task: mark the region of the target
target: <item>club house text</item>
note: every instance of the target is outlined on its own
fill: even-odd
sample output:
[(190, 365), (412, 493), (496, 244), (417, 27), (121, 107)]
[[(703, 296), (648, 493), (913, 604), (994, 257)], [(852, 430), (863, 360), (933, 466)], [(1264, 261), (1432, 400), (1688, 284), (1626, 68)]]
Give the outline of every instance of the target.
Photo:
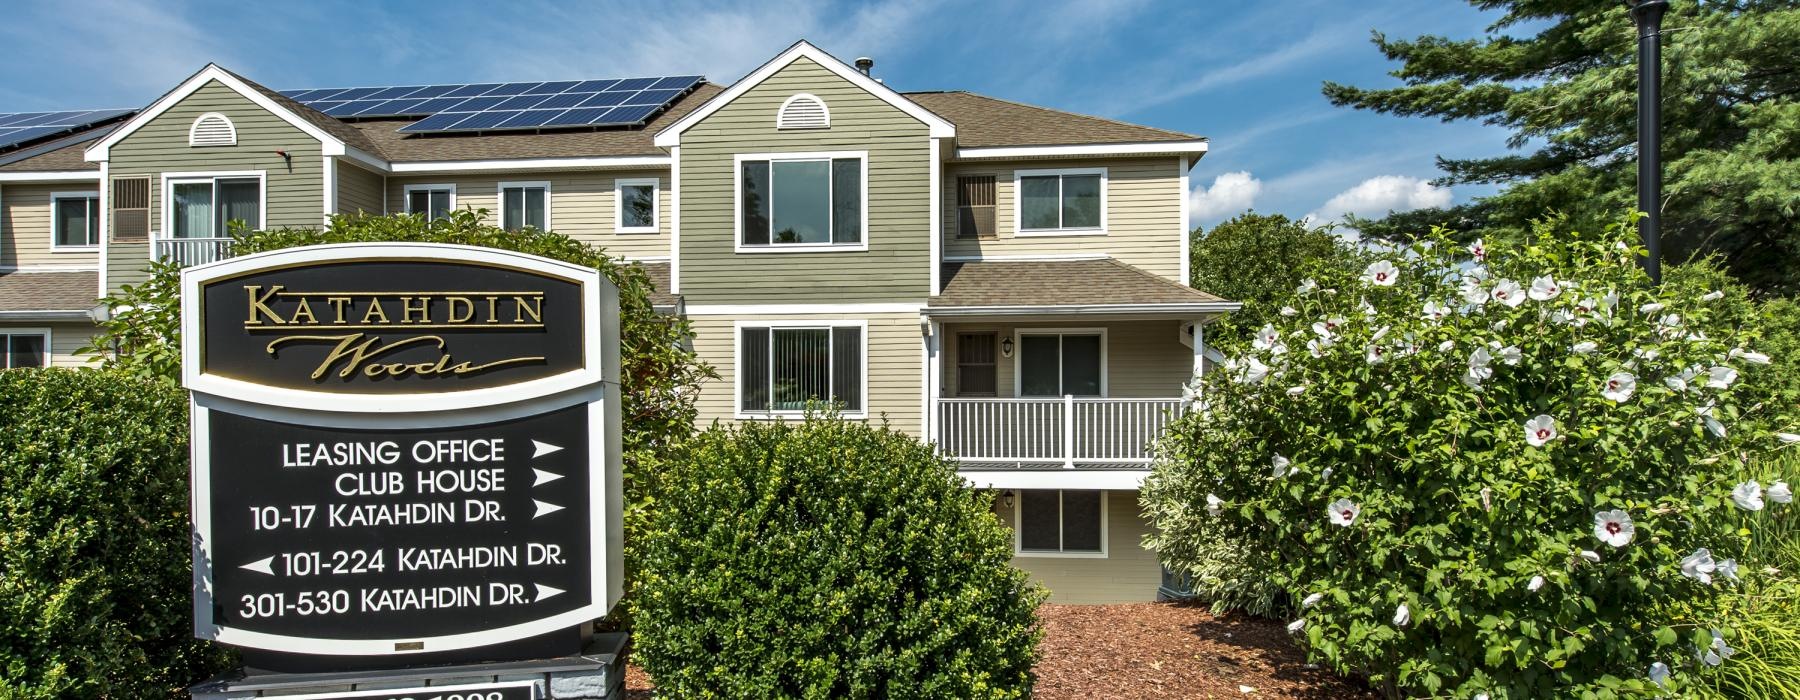
[[(282, 346), (293, 343), (335, 343), (310, 376), (317, 381), (335, 370), (338, 378), (349, 379), (359, 374), (374, 379), (383, 377), (465, 375), (505, 366), (543, 362), (543, 356), (524, 356), (500, 359), (478, 364), (453, 359), (441, 334), (421, 334), (390, 341), (368, 331), (493, 330), (543, 330), (543, 291), (472, 292), (392, 292), (290, 291), (283, 285), (244, 285), (248, 305), (243, 326), (247, 331), (277, 331), (285, 334), (268, 342), (266, 350), (273, 358)], [(441, 353), (435, 362), (383, 362), (378, 360), (401, 349), (433, 346)]]
[[(394, 466), (408, 456), (414, 464), (448, 466), (414, 472), (410, 481), (402, 471), (341, 471), (332, 478), (332, 488), (338, 496), (353, 497), (416, 495), (433, 496), (505, 492), (507, 484), (504, 466), (467, 466), (486, 464), (501, 465), (506, 457), (506, 440), (497, 438), (417, 440), (404, 448), (396, 441), (312, 443), (308, 442), (280, 444), (282, 468)], [(428, 524), (458, 521), (453, 503), (391, 503), (354, 505), (339, 503), (326, 507), (328, 527)], [(463, 522), (505, 522), (498, 501), (469, 500), (464, 505)], [(311, 508), (307, 508), (291, 521), (277, 514), (257, 513), (258, 529), (277, 529), (281, 524), (304, 528), (311, 519)]]

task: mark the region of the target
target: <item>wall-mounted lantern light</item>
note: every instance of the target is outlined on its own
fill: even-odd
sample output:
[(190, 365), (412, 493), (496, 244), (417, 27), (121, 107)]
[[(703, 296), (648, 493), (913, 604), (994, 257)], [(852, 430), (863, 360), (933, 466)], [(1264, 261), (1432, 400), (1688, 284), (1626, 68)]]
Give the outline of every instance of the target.
[(1014, 493), (1010, 490), (1008, 490), (1003, 492), (1001, 497), (1003, 506), (1009, 510), (1013, 508), (1014, 504)]
[(1013, 341), (1010, 337), (1002, 339), (1001, 344), (1001, 351), (1002, 357), (1008, 358), (1012, 357), (1014, 346)]

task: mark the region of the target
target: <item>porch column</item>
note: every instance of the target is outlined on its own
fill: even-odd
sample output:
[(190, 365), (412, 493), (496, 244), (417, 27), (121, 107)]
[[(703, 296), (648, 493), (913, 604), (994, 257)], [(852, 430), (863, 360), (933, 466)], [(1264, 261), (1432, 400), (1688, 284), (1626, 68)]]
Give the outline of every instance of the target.
[(926, 365), (923, 378), (925, 398), (922, 424), (928, 441), (934, 445), (939, 444), (939, 415), (938, 400), (942, 395), (942, 361), (941, 357), (942, 335), (942, 323), (937, 321), (929, 321), (926, 326), (925, 353)]
[(1203, 338), (1203, 320), (1195, 319), (1193, 330), (1193, 375), (1197, 378), (1204, 374), (1204, 364), (1205, 344)]

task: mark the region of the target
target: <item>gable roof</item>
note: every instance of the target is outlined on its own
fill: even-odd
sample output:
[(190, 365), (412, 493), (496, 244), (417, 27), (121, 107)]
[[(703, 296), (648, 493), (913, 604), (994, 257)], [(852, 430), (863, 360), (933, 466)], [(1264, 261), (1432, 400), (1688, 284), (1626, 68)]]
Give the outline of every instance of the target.
[[(96, 162), (108, 160), (110, 147), (127, 137), (209, 83), (215, 81), (238, 93), (279, 118), (319, 141), (323, 155), (332, 156), (345, 155), (347, 142), (336, 134), (346, 132), (314, 120), (327, 120), (348, 129), (346, 124), (314, 111), (315, 116), (309, 115), (304, 107), (261, 86), (245, 80), (215, 64), (209, 64), (85, 151), (85, 159)], [(301, 107), (300, 112), (291, 107)]]
[(97, 304), (98, 273), (94, 271), (65, 271), (47, 272), (13, 271), (0, 273), (0, 315), (20, 315), (34, 313), (48, 315), (59, 312), (65, 316), (80, 317)]
[(347, 146), (354, 147), (377, 156), (381, 155), (376, 146), (363, 132), (344, 122), (303, 104), (227, 69), (219, 69), (234, 77), (248, 87), (300, 118), (337, 138)]
[(1202, 306), (1219, 311), (1236, 309), (1237, 304), (1213, 295), (1187, 287), (1111, 258), (1095, 258), (1083, 260), (1005, 260), (952, 263), (944, 265), (942, 291), (928, 300), (928, 311), (939, 311), (958, 308), (987, 309), (1037, 307), (1075, 308), (1176, 305), (1183, 307)]
[(809, 59), (849, 82), (927, 125), (932, 138), (956, 137), (956, 127), (938, 115), (806, 41), (801, 40), (727, 88), (711, 100), (657, 133), (654, 140), (655, 146), (667, 148), (679, 146), (680, 135), (752, 88), (768, 79), (801, 57)]
[(110, 124), (74, 136), (59, 142), (64, 145), (49, 144), (44, 150), (37, 152), (26, 151), (0, 157), (0, 173), (24, 173), (75, 171), (94, 171), (97, 177), (99, 165), (85, 160), (84, 153), (90, 142), (112, 130), (115, 125)]
[(1206, 140), (1194, 135), (1015, 102), (964, 91), (904, 92), (906, 97), (957, 125), (957, 145), (963, 148), (1159, 142)]

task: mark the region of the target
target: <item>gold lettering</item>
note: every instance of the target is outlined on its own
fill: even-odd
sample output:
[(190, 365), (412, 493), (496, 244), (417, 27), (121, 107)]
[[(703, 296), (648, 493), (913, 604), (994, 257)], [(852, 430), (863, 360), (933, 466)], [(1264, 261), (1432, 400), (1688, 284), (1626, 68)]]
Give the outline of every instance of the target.
[[(447, 374), (457, 376), (476, 373), (507, 365), (544, 362), (543, 356), (525, 356), (498, 360), (477, 365), (465, 361), (457, 362), (444, 350), (446, 343), (443, 337), (435, 335), (416, 336), (382, 346), (380, 337), (361, 333), (341, 335), (299, 335), (280, 337), (269, 342), (265, 350), (273, 357), (283, 344), (297, 341), (336, 342), (335, 346), (309, 376), (316, 380), (331, 374), (334, 366), (342, 362), (344, 366), (336, 372), (338, 377), (348, 379), (359, 373), (371, 378), (386, 376), (398, 378), (411, 374), (422, 377), (427, 377)], [(420, 345), (433, 345), (443, 354), (434, 362), (408, 363), (379, 363), (374, 360), (393, 351)]]
[(492, 296), (485, 297), (487, 304), (487, 323), (498, 323), (496, 308), (497, 297)]
[(289, 323), (302, 325), (311, 324), (316, 324), (317, 320), (310, 308), (309, 302), (305, 297), (301, 297), (298, 305), (294, 313), (289, 319)]
[(529, 309), (526, 305), (526, 297), (514, 296), (515, 308), (515, 322), (523, 322), (525, 315), (529, 314), (536, 323), (542, 323), (541, 308), (543, 298), (539, 296), (530, 298), (535, 305)]
[(283, 325), (286, 323), (266, 304), (281, 291), (284, 286), (278, 285), (271, 286), (267, 293), (259, 296), (258, 292), (262, 289), (261, 285), (247, 285), (243, 288), (247, 291), (249, 307), (246, 325), (261, 325), (262, 321), (258, 319), (259, 314), (268, 316), (275, 325)]
[[(431, 319), (429, 309), (431, 297), (427, 296), (421, 297), (402, 296), (400, 299), (402, 303), (402, 323), (429, 323)], [(414, 318), (415, 312), (419, 318)]]
[[(469, 298), (460, 296), (452, 296), (446, 298), (448, 309), (448, 322), (454, 324), (464, 323), (470, 320), (474, 314), (474, 304)], [(459, 316), (458, 306), (460, 303), (462, 310)]]
[(346, 323), (345, 316), (346, 306), (352, 302), (352, 299), (348, 297), (334, 296), (327, 299), (333, 308), (335, 313), (335, 323), (342, 324)]
[(369, 302), (369, 308), (365, 313), (362, 319), (361, 323), (365, 325), (375, 323), (388, 324), (389, 320), (378, 299), (374, 297), (370, 297)]

